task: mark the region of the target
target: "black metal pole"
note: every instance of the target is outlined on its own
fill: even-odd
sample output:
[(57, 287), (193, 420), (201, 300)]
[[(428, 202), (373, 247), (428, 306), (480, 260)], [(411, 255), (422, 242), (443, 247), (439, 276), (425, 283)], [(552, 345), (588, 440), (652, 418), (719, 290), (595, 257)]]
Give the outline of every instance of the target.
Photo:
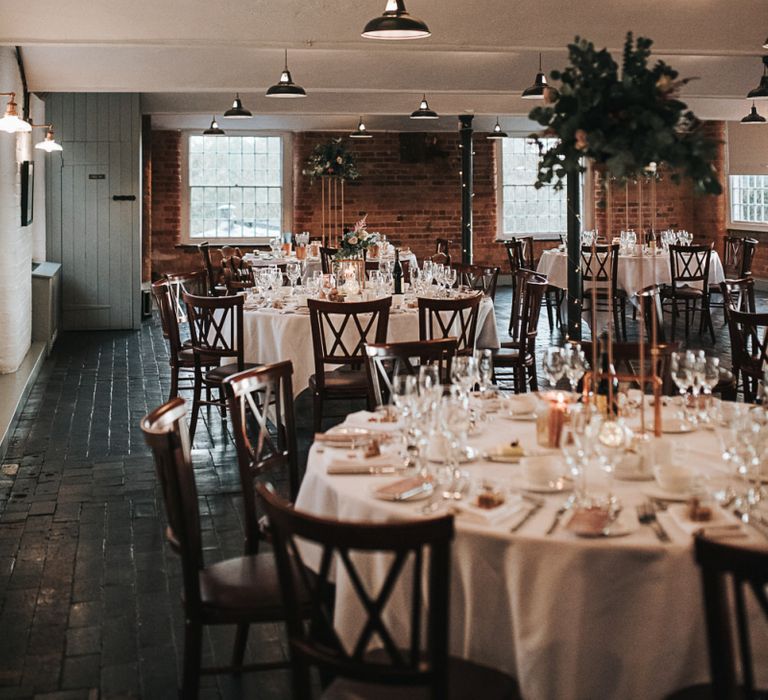
[(460, 115), (461, 179), (461, 230), (462, 262), (466, 264), (471, 264), (473, 259), (473, 217), (472, 208), (473, 186), (473, 131), (472, 127), (473, 115)]
[(567, 292), (568, 297), (567, 332), (568, 338), (575, 341), (581, 341), (582, 300), (581, 295), (581, 261), (580, 257), (581, 239), (580, 194), (580, 175), (576, 173), (568, 173), (566, 181), (567, 219), (567, 263), (568, 267), (567, 278), (568, 287)]

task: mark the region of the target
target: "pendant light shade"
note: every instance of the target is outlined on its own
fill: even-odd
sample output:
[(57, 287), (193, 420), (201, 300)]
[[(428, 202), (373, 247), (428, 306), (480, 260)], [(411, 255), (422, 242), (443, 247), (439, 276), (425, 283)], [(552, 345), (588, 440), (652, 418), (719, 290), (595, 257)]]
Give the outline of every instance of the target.
[(753, 100), (753, 102), (750, 113), (741, 119), (739, 123), (746, 124), (759, 124), (766, 123), (766, 118), (762, 116), (758, 113), (755, 105)]
[(361, 115), (356, 131), (349, 135), (350, 138), (359, 139), (372, 139), (372, 134), (368, 133), (365, 124)]
[(491, 133), (487, 135), (487, 139), (503, 139), (508, 137), (508, 134), (502, 130), (498, 117), (497, 118), (496, 123)]
[(430, 109), (427, 101), (425, 95), (423, 96), (418, 109), (411, 113), (410, 118), (413, 119), (431, 120), (438, 119), (439, 115), (434, 111)]
[(387, 0), (387, 4), (383, 14), (367, 23), (361, 35), (366, 38), (389, 40), (401, 40), (425, 38), (431, 36), (430, 30), (423, 21), (410, 15), (405, 8), (404, 0)]
[(762, 48), (767, 49), (768, 49), (768, 37), (765, 42), (762, 46)]
[(768, 56), (764, 56), (762, 59), (764, 67), (763, 75), (758, 86), (752, 90), (747, 95), (747, 99), (768, 99)]
[(294, 83), (287, 65), (287, 48), (285, 51), (285, 64), (278, 83), (268, 88), (266, 92), (266, 97), (283, 98), (297, 98), (306, 97), (306, 92), (304, 88)]
[(9, 97), (4, 116), (0, 120), (0, 130), (9, 133), (30, 132), (32, 128), (28, 122), (20, 118), (18, 114), (17, 105), (15, 101), (15, 93), (12, 92), (8, 93), (0, 93), (0, 95)]
[(35, 144), (35, 149), (44, 151), (49, 153), (52, 152), (58, 152), (63, 151), (63, 147), (59, 143), (55, 141), (53, 125), (51, 124), (41, 125), (31, 124), (30, 122), (30, 130), (34, 128), (38, 129), (42, 128), (46, 129), (46, 134), (44, 140)]
[(540, 52), (539, 54), (539, 70), (532, 85), (524, 90), (521, 96), (525, 99), (544, 99), (544, 92), (548, 85), (545, 74), (542, 70), (542, 57)]
[(219, 127), (214, 114), (211, 123), (209, 127), (203, 131), (203, 135), (225, 135), (225, 132)]
[(243, 107), (238, 92), (231, 108), (224, 112), (223, 117), (230, 119), (243, 119), (252, 117), (252, 113)]

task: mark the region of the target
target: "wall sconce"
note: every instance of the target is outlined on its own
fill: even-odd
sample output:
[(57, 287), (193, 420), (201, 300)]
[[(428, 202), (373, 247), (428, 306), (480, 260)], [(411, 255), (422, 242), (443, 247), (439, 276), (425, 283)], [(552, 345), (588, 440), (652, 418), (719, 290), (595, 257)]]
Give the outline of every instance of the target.
[(8, 96), (9, 98), (4, 115), (0, 120), (0, 131), (11, 133), (30, 132), (32, 127), (29, 123), (19, 117), (17, 108), (17, 104), (14, 99), (16, 94), (15, 92), (1, 92), (0, 96)]
[(47, 129), (45, 139), (35, 144), (35, 149), (46, 151), (46, 152), (63, 151), (63, 147), (56, 140), (55, 142), (53, 124), (41, 125), (30, 124), (30, 128), (43, 128)]

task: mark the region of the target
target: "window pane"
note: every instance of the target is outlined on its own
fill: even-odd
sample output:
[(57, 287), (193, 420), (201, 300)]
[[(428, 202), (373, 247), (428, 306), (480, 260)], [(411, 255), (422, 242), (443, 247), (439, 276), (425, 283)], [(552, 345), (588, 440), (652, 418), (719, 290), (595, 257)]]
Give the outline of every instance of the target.
[(242, 238), (272, 236), (280, 234), (282, 219), (282, 145), (280, 137), (229, 136), (196, 136), (189, 136), (190, 236), (196, 238), (210, 238), (223, 237)]
[(731, 220), (738, 221), (760, 223), (768, 223), (768, 176), (740, 175), (730, 176), (731, 204)]
[[(538, 190), (533, 186), (536, 179), (539, 156), (539, 147), (528, 138), (509, 138), (502, 141), (502, 209), (503, 233), (510, 235), (539, 234), (558, 234), (566, 231), (566, 194), (564, 190), (558, 192), (552, 187), (546, 187)], [(555, 142), (545, 139), (543, 147), (547, 148)]]

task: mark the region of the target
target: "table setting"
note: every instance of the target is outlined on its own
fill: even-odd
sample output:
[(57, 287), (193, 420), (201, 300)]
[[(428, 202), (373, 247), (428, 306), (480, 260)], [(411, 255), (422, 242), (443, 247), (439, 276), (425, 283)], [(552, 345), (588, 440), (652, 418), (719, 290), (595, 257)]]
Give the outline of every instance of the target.
[[(589, 366), (577, 344), (561, 349), (561, 363), (550, 357), (548, 376), (551, 388), (534, 394), (506, 395), (491, 384), (483, 352), (459, 360), (447, 392), (425, 366), (416, 376), (394, 377), (391, 405), (354, 415), (316, 439), (295, 507), (328, 518), (382, 522), (454, 514), (457, 528), (451, 576), (451, 653), (490, 664), (518, 677), (525, 698), (656, 697), (707, 678), (706, 636), (701, 615), (700, 583), (691, 550), (694, 534), (749, 544), (768, 545), (768, 513), (763, 486), (768, 479), (768, 420), (764, 409), (714, 400), (708, 389), (706, 369), (712, 358), (682, 352), (677, 359), (681, 396), (662, 398), (662, 423), (685, 422), (686, 430), (652, 434), (640, 411), (655, 411), (655, 397), (624, 386), (613, 404), (618, 413), (602, 412), (581, 393), (557, 387), (559, 380), (580, 379)], [(343, 592), (350, 582), (338, 580), (336, 618), (341, 630), (354, 637), (358, 615)], [(758, 639), (755, 652), (768, 670), (768, 639)], [(375, 559), (365, 570), (368, 584), (379, 585)], [(396, 603), (389, 622), (398, 628)], [(563, 664), (558, 674), (549, 673), (552, 665)]]

